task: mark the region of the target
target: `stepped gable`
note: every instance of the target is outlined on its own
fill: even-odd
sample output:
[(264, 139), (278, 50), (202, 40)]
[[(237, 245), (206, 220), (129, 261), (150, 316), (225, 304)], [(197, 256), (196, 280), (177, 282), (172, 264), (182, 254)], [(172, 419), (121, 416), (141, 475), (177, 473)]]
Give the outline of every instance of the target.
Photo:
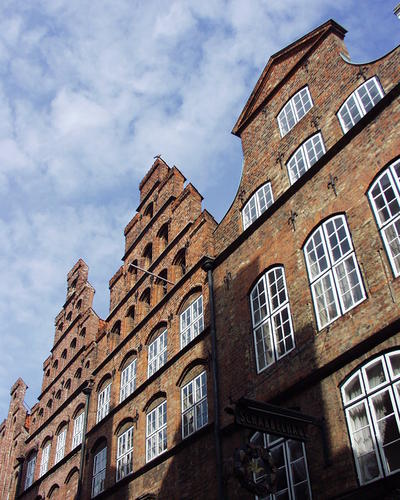
[(271, 56), (245, 106), (232, 131), (234, 135), (240, 136), (242, 130), (255, 114), (259, 112), (269, 98), (280, 89), (280, 86), (301, 61), (302, 64), (307, 57), (319, 44), (320, 40), (330, 33), (334, 33), (343, 40), (347, 31), (333, 20), (330, 20), (290, 45)]

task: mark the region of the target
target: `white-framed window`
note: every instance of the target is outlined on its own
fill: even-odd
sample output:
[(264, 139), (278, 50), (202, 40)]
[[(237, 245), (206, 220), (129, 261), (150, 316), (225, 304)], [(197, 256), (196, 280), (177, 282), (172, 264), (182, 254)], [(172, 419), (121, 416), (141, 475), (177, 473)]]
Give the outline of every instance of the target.
[(385, 247), (395, 277), (400, 276), (400, 160), (397, 160), (384, 170), (374, 182), (368, 191), (368, 195)]
[(323, 139), (321, 133), (317, 133), (311, 137), (298, 148), (287, 162), (287, 166), (290, 182), (292, 184), (298, 180), (301, 176), (325, 154), (325, 149)]
[(133, 427), (130, 427), (118, 437), (117, 446), (117, 460), (116, 481), (120, 480), (131, 473), (132, 473), (133, 469)]
[(342, 385), (341, 390), (345, 413), (358, 476), (361, 485), (395, 473), (400, 470), (400, 417), (399, 413), (400, 397), (400, 349), (377, 357), (367, 362), (358, 370)]
[(93, 470), (92, 487), (92, 498), (104, 491), (105, 483), (106, 470), (107, 458), (107, 447), (105, 447), (94, 456)]
[(167, 359), (167, 330), (165, 329), (158, 337), (149, 344), (148, 349), (148, 377), (149, 377), (158, 370), (166, 363)]
[[(273, 494), (269, 495), (265, 498), (257, 497), (257, 500), (277, 500), (281, 499), (292, 500), (302, 499), (303, 500), (311, 500), (312, 497), (308, 469), (305, 447), (304, 443), (296, 440), (287, 439), (267, 434), (256, 432), (251, 439), (252, 444), (261, 446), (267, 449), (271, 455), (274, 464), (277, 469), (277, 491)], [(255, 481), (261, 481), (265, 477), (262, 473), (254, 477)]]
[(129, 396), (135, 390), (136, 386), (136, 357), (122, 370), (121, 375), (120, 399), (120, 403)]
[(148, 462), (166, 451), (167, 447), (167, 402), (164, 401), (146, 415), (146, 461)]
[(349, 130), (382, 99), (384, 95), (383, 90), (377, 77), (372, 77), (357, 88), (346, 100), (339, 110), (337, 115), (344, 133), (345, 133)]
[(247, 229), (255, 220), (273, 204), (273, 195), (270, 181), (259, 188), (251, 197), (247, 202), (242, 210), (242, 214), (243, 230)]
[(286, 285), (285, 274), (283, 266), (275, 266), (268, 271), (261, 277), (253, 288), (250, 294), (250, 300), (257, 369), (258, 374), (262, 371), (282, 357), (289, 353), (294, 347), (294, 336), (288, 296)]
[(278, 121), (281, 137), (285, 136), (301, 119), (314, 105), (307, 85), (299, 91), (287, 102), (278, 115)]
[(56, 449), (55, 462), (53, 463), (56, 463), (60, 461), (64, 457), (65, 451), (66, 439), (67, 431), (67, 427), (64, 427), (59, 433), (57, 437)]
[(72, 445), (72, 449), (73, 449), (82, 443), (83, 436), (84, 414), (83, 410), (80, 414), (75, 417), (74, 421), (73, 434)]
[(316, 229), (308, 239), (304, 247), (304, 252), (318, 326), (318, 330), (323, 328), (354, 307), (365, 299), (365, 292), (346, 220), (344, 215), (337, 215), (327, 220)]
[(182, 349), (198, 335), (202, 332), (204, 327), (203, 316), (203, 299), (201, 294), (197, 299), (192, 302), (180, 315), (180, 327), (181, 345)]
[(40, 466), (39, 477), (41, 477), (47, 472), (48, 468), (50, 453), (51, 447), (51, 443), (49, 442), (44, 447), (43, 446)]
[(208, 420), (207, 387), (206, 371), (201, 373), (181, 389), (182, 419), (182, 438), (185, 438), (198, 430), (207, 424)]
[(29, 459), (29, 460), (27, 464), (27, 469), (25, 481), (25, 489), (29, 488), (32, 484), (34, 480), (34, 475), (36, 463), (36, 454)]
[(96, 422), (98, 422), (104, 418), (109, 412), (110, 403), (111, 389), (111, 382), (99, 393), (98, 398), (97, 417)]

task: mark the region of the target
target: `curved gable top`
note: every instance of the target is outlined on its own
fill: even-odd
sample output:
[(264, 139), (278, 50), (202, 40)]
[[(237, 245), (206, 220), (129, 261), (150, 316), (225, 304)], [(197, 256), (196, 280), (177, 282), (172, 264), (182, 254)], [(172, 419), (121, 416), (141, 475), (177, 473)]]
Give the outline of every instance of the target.
[(347, 31), (332, 19), (317, 28), (283, 49), (271, 56), (246, 104), (235, 125), (232, 131), (233, 134), (239, 136), (242, 130), (247, 123), (266, 101), (271, 94), (286, 77), (307, 52), (313, 51), (318, 44), (321, 38), (330, 33), (334, 33), (343, 39)]

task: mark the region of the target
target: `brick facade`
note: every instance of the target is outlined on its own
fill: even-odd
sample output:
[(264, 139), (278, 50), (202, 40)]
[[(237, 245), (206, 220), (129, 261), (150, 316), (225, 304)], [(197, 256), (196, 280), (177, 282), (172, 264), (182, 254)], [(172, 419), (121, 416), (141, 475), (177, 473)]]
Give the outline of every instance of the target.
[[(296, 467), (292, 441), (269, 445), (277, 466), (281, 466), (277, 488), (283, 491), (286, 482), (288, 498), (342, 498), (395, 498), (400, 486), (400, 464), (395, 463), (400, 451), (397, 441), (400, 394), (396, 381), (400, 374), (399, 317), (400, 283), (388, 252), (396, 250), (396, 240), (390, 248), (380, 233), (368, 192), (375, 179), (400, 157), (400, 138), (396, 125), (400, 120), (400, 48), (373, 62), (360, 65), (351, 63), (344, 43), (345, 29), (331, 20), (271, 57), (232, 132), (242, 140), (244, 163), (240, 185), (232, 205), (219, 225), (202, 206), (202, 197), (176, 167), (170, 167), (158, 157), (140, 184), (140, 205), (125, 229), (125, 252), (122, 265), (110, 281), (110, 314), (102, 321), (92, 309), (93, 289), (88, 281), (88, 268), (81, 259), (68, 274), (66, 302), (55, 320), (54, 344), (48, 359), (44, 362), (42, 392), (28, 417), (22, 405), (26, 386), (20, 379), (13, 387), (9, 415), (0, 427), (0, 498), (90, 498), (95, 487), (98, 498), (169, 499), (227, 498), (250, 499), (255, 496), (240, 485), (234, 470), (235, 449), (258, 437), (251, 431), (235, 425), (230, 411), (243, 398), (294, 409), (317, 420), (323, 427), (309, 426), (306, 445), (297, 444)], [(360, 377), (367, 377), (366, 364), (381, 356), (387, 382), (381, 381), (382, 394), (390, 394), (394, 413), (387, 412), (392, 442), (386, 443), (374, 405), (379, 392), (358, 394), (346, 414), (368, 400), (371, 438), (363, 437), (368, 461), (363, 470), (355, 432), (352, 451), (350, 417), (346, 418), (341, 392), (342, 384), (361, 367)], [(311, 238), (334, 220), (342, 223), (341, 236), (347, 257), (329, 272), (333, 292), (322, 297), (336, 297), (325, 310), (336, 318), (326, 321), (318, 287), (310, 284), (305, 253)], [(372, 77), (378, 78), (383, 97), (345, 134), (336, 115), (346, 99)], [(319, 132), (326, 151), (291, 185), (287, 166), (296, 151)], [(276, 118), (292, 97), (307, 87), (313, 106), (282, 136)], [(244, 229), (243, 212), (263, 184), (270, 183), (274, 202)], [(258, 296), (264, 337), (252, 314), (254, 287), (271, 272), (279, 273), (276, 288)], [(201, 379), (205, 384), (194, 392), (196, 417), (186, 419), (187, 437), (182, 422), (182, 391)], [(117, 465), (121, 456), (120, 437), (133, 430), (133, 453), (126, 476)], [(162, 417), (157, 413), (157, 445), (149, 459), (150, 436), (148, 415), (166, 408), (166, 429), (162, 431)], [(156, 345), (167, 349), (166, 359), (151, 372), (148, 364)], [(261, 304), (269, 292), (271, 308), (275, 301), (285, 303), (279, 316)], [(77, 444), (76, 425), (79, 415), (84, 415), (83, 442)], [(185, 317), (194, 322), (185, 336)], [(286, 469), (280, 464), (277, 449), (286, 460)], [(99, 456), (106, 464), (103, 479)], [(371, 470), (375, 455), (378, 473)], [(60, 450), (65, 429), (65, 449)], [(265, 360), (259, 355), (265, 347)]]

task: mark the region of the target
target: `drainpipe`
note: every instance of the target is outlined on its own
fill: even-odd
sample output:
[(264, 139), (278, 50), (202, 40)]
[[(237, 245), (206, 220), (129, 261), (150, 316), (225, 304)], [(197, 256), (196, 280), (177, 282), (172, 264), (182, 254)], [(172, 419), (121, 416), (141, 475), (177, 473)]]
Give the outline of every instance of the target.
[(81, 391), (86, 395), (85, 408), (84, 420), (83, 429), (83, 437), (81, 447), (81, 451), (79, 472), (79, 476), (77, 490), (76, 500), (80, 500), (81, 498), (82, 485), (84, 464), (84, 460), (86, 449), (86, 440), (87, 426), (89, 406), (90, 397), (92, 389), (93, 382), (90, 380), (87, 386)]
[(212, 271), (213, 267), (214, 259), (207, 256), (203, 265), (202, 264), (202, 269), (207, 272), (207, 276), (209, 288), (209, 300), (210, 322), (211, 343), (212, 353), (213, 395), (214, 393), (214, 432), (216, 456), (218, 495), (218, 500), (223, 500), (224, 498), (222, 456), (220, 432), (220, 421), (219, 410), (220, 406), (219, 397), (218, 361), (217, 356), (216, 327), (214, 298), (213, 277)]

